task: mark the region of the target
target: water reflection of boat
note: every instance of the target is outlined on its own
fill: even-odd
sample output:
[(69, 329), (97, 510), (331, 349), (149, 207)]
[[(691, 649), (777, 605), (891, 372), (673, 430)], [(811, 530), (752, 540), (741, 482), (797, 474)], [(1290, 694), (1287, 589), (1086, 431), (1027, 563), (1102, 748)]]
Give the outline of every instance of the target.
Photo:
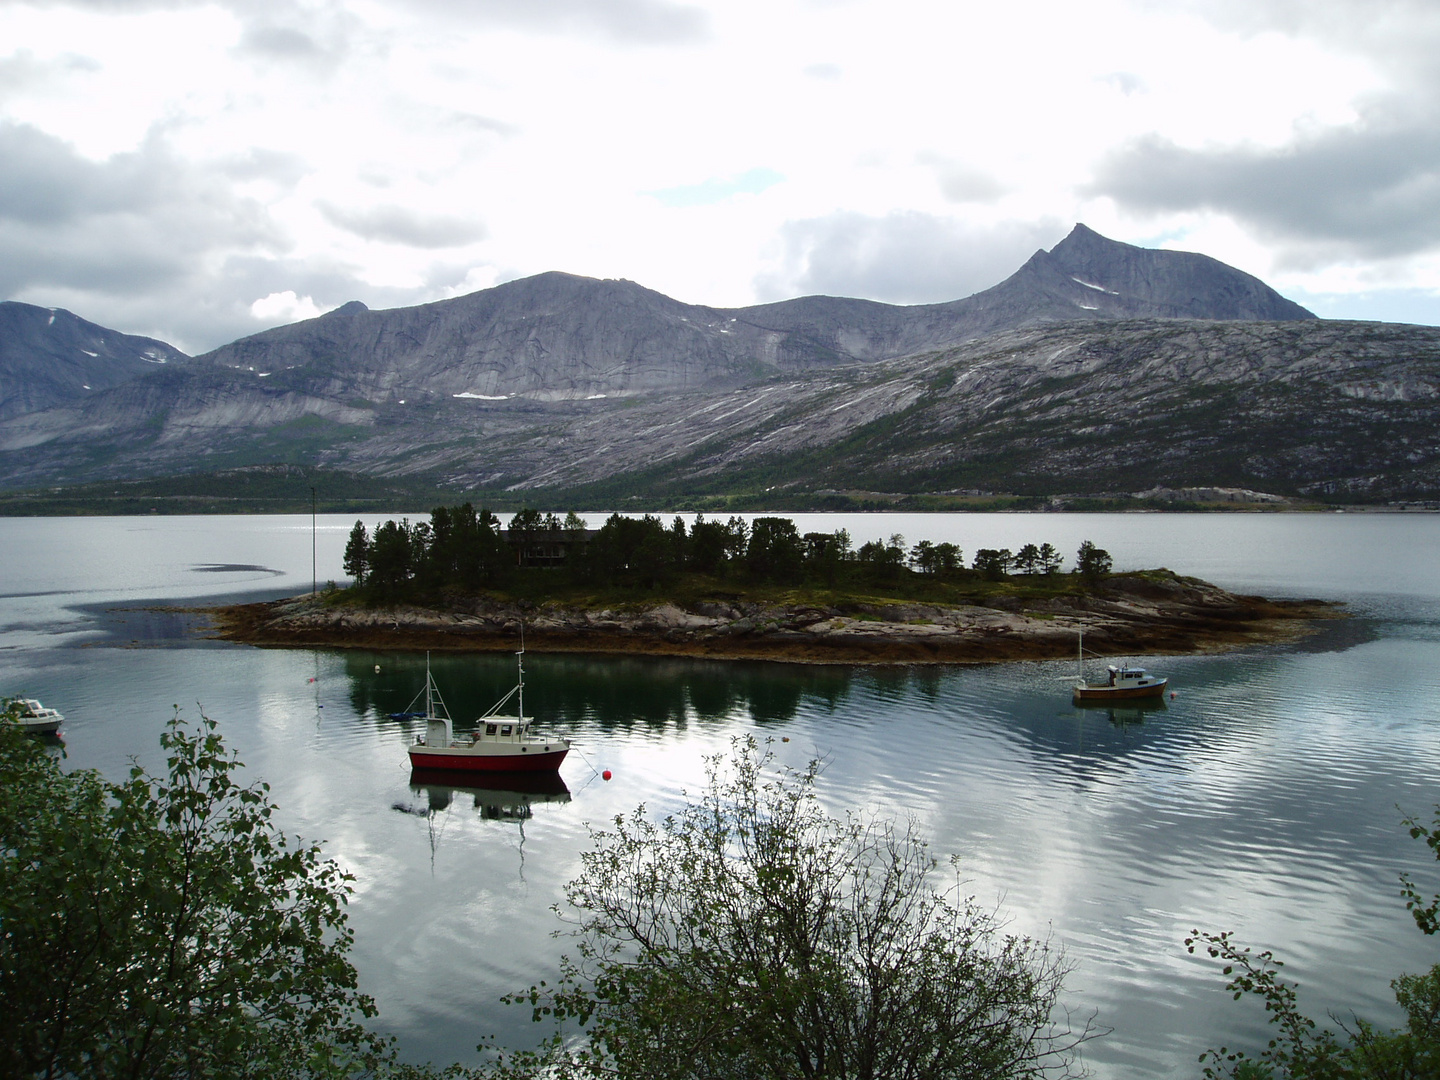
[(1166, 711), (1168, 706), (1163, 697), (1126, 700), (1119, 703), (1110, 701), (1076, 700), (1073, 704), (1084, 712), (1105, 713), (1112, 724), (1121, 728), (1142, 723), (1147, 714)]
[(540, 803), (569, 803), (572, 795), (558, 772), (483, 774), (462, 770), (415, 768), (411, 772), (410, 785), (413, 792), (425, 795), (432, 813), (447, 809), (456, 796), (469, 796), (483, 817), (498, 820), (527, 820), (533, 815), (533, 806)]
[[(531, 732), (532, 718), (523, 715), (523, 647), (517, 654), (517, 684), (476, 722), (475, 732), (467, 739), (456, 739), (451, 719), (440, 696), (427, 662), (425, 696), (426, 733), (407, 749), (413, 768), (460, 770), (469, 772), (522, 773), (558, 770), (570, 748), (570, 741), (562, 736), (542, 737)], [(498, 711), (516, 697), (515, 715), (503, 715)]]
[(1110, 665), (1107, 670), (1107, 681), (1094, 683), (1087, 681), (1084, 670), (1083, 630), (1080, 635), (1079, 660), (1079, 676), (1073, 687), (1072, 700), (1076, 703), (1126, 701), (1162, 698), (1169, 679), (1152, 675), (1144, 669), (1130, 664)]

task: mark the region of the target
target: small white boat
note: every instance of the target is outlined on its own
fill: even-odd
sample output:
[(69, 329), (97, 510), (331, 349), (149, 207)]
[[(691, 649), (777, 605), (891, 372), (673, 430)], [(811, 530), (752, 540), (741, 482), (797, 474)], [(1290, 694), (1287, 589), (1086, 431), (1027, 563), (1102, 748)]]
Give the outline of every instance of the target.
[(1079, 657), (1080, 674), (1072, 689), (1072, 700), (1077, 703), (1156, 698), (1162, 698), (1168, 683), (1168, 678), (1154, 676), (1143, 668), (1127, 664), (1108, 666), (1106, 682), (1088, 682), (1084, 673), (1083, 638), (1082, 631)]
[(1077, 682), (1073, 689), (1072, 699), (1077, 702), (1110, 701), (1162, 697), (1168, 683), (1168, 678), (1154, 676), (1142, 668), (1127, 665), (1113, 666), (1108, 667), (1108, 680), (1102, 683)]
[(63, 716), (56, 709), (43, 706), (37, 699), (15, 699), (19, 706), (19, 714), (14, 721), (20, 729), (29, 733), (40, 734), (50, 734), (56, 732), (63, 721)]
[[(518, 680), (516, 685), (484, 715), (477, 720), (473, 734), (467, 738), (456, 739), (452, 723), (427, 665), (426, 706), (424, 716), (427, 732), (407, 749), (413, 769), (479, 772), (534, 772), (558, 770), (571, 746), (570, 739), (558, 736), (542, 738), (531, 731), (532, 718), (523, 715), (523, 651), (517, 653)], [(517, 698), (515, 715), (502, 715), (499, 711), (513, 698)]]

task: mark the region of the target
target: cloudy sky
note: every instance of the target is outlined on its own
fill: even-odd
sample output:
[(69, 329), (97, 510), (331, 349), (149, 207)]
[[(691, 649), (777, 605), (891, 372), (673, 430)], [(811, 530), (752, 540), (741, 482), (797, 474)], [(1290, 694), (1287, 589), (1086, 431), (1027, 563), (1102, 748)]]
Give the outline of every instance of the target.
[(0, 298), (61, 307), (113, 328), (160, 337), (192, 353), (356, 299), (384, 308), (454, 296), (546, 270), (633, 280), (687, 302), (734, 306), (816, 292), (908, 303), (955, 299), (996, 283), (1079, 221), (1125, 242), (1205, 252), (1255, 274), (1323, 316), (1440, 323), (1440, 4), (1435, 0), (650, 0), (29, 0), (0, 0)]

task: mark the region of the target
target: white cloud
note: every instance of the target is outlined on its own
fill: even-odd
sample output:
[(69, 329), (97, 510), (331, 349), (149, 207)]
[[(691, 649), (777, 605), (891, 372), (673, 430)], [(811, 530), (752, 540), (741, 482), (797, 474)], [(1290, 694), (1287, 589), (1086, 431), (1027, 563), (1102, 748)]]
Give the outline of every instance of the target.
[(781, 234), (781, 250), (774, 267), (757, 281), (757, 289), (767, 300), (802, 294), (861, 296), (899, 304), (932, 303), (962, 298), (995, 284), (1012, 273), (1039, 248), (1049, 248), (1065, 236), (1069, 225), (1053, 221), (1036, 224), (1004, 223), (989, 227), (971, 227), (958, 220), (917, 213), (896, 213), (879, 218), (844, 213), (786, 224)]
[(418, 8), (462, 26), (491, 25), (511, 26), (547, 35), (560, 34), (595, 36), (623, 44), (658, 45), (685, 43), (704, 38), (708, 30), (709, 16), (702, 6), (658, 0), (399, 0), (403, 5)]
[(254, 298), (291, 293), (323, 310), (354, 298), (375, 306), (420, 302), (546, 270), (628, 278), (686, 301), (731, 306), (807, 291), (854, 292), (880, 299), (949, 299), (993, 284), (1079, 219), (1118, 239), (1200, 249), (1295, 290), (1370, 297), (1439, 287), (1433, 205), (1437, 18), (1432, 0), (1174, 3), (1138, 0), (989, 5), (902, 0), (817, 4), (804, 0), (366, 0), (362, 3), (0, 3), (0, 296), (72, 307), (84, 316), (202, 349), (256, 328)]
[(323, 312), (310, 296), (298, 297), (292, 289), (281, 292), (274, 292), (253, 302), (250, 306), (250, 313), (258, 321), (272, 325), (280, 325), (317, 317)]
[(421, 248), (442, 248), (463, 246), (484, 237), (486, 229), (479, 221), (445, 215), (430, 215), (401, 206), (385, 205), (364, 209), (345, 209), (322, 202), (316, 203), (324, 217), (335, 225), (367, 240), (401, 244)]

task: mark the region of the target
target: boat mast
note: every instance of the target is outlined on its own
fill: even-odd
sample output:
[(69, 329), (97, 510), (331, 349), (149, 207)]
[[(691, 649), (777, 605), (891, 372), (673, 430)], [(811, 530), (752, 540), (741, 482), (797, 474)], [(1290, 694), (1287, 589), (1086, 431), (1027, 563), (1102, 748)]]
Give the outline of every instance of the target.
[(520, 628), (520, 649), (517, 653), (517, 716), (520, 726), (523, 727), (524, 720), (523, 701), (523, 666), (524, 644), (524, 626), (522, 617)]
[(518, 718), (522, 725), (524, 720), (523, 703), (523, 660), (524, 650), (523, 647), (517, 653), (517, 710)]

